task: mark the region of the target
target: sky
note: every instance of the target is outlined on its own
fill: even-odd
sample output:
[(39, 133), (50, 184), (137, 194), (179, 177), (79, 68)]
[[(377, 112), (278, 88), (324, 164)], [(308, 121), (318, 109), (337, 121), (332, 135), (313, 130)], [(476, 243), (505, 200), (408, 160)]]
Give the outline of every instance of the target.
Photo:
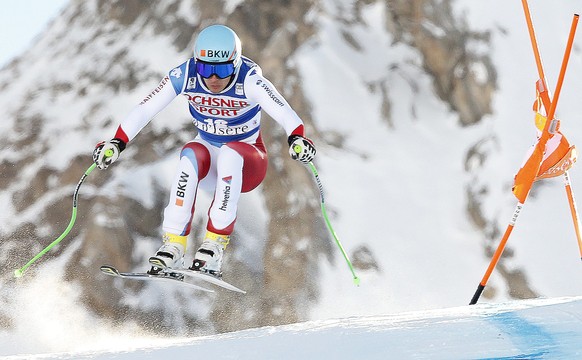
[[(69, 0), (12, 0), (10, 1), (4, 0), (0, 17), (0, 25), (2, 29), (0, 39), (0, 67), (25, 50), (29, 45), (42, 31), (50, 20), (55, 17)], [(18, 29), (18, 31), (13, 31), (13, 29)]]

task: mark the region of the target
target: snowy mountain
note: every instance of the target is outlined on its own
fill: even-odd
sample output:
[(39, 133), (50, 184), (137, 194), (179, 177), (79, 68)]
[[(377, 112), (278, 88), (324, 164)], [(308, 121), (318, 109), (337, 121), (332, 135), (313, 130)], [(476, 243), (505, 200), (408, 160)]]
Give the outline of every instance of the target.
[[(0, 217), (4, 275), (0, 280), (0, 322), (8, 340), (16, 333), (37, 339), (26, 352), (66, 351), (68, 344), (113, 330), (117, 333), (160, 333), (177, 336), (204, 335), (272, 325), (455, 307), (468, 303), (517, 204), (511, 192), (512, 179), (535, 135), (532, 110), (537, 74), (520, 2), (428, 1), (229, 1), (222, 2), (168, 1), (153, 4), (144, 2), (72, 1), (31, 48), (0, 71), (1, 104), (6, 118), (0, 126), (0, 197), (5, 208)], [(60, 235), (70, 220), (72, 194), (77, 181), (91, 163), (90, 153), (98, 141), (112, 137), (119, 121), (173, 67), (189, 57), (196, 32), (214, 22), (229, 24), (241, 35), (244, 54), (257, 61), (306, 122), (318, 148), (317, 163), (331, 220), (362, 281), (356, 287), (320, 216), (318, 193), (308, 170), (287, 158), (284, 134), (266, 118), (263, 130), (270, 156), (269, 174), (260, 189), (243, 197), (231, 254), (227, 254), (225, 278), (250, 292), (245, 296), (221, 292), (210, 296), (163, 284), (147, 285), (117, 281), (98, 273), (99, 264), (109, 263), (123, 270), (143, 270), (148, 256), (159, 246), (161, 217), (180, 147), (195, 135), (184, 102), (176, 100), (142, 131), (111, 169), (92, 173), (81, 189), (78, 220), (67, 238), (16, 281), (11, 273)], [(582, 293), (580, 256), (561, 179), (552, 179), (537, 184), (518, 221), (501, 262), (489, 282), (481, 301), (495, 303), (524, 298), (577, 296)], [(580, 12), (580, 4), (537, 1), (530, 4), (549, 85), (553, 90), (573, 13)], [(576, 105), (581, 90), (582, 56), (577, 36), (557, 112), (569, 141), (576, 144), (580, 127)], [(190, 251), (200, 241), (210, 196), (199, 195)], [(576, 166), (571, 173), (575, 192), (582, 186)]]

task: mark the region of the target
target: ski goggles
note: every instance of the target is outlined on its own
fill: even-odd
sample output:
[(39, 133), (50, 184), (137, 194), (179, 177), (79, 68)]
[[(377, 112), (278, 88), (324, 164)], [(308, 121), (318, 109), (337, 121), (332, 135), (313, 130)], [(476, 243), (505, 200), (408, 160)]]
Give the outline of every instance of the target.
[(219, 78), (223, 79), (234, 74), (235, 70), (234, 64), (232, 62), (220, 63), (209, 63), (196, 60), (196, 70), (199, 75), (204, 78), (209, 78), (213, 75), (215, 75)]

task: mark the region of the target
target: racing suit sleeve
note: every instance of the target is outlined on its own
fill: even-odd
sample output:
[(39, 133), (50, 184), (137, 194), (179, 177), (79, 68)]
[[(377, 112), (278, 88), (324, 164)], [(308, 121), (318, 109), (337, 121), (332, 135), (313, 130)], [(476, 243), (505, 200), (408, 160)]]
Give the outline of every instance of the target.
[(257, 67), (250, 72), (245, 79), (244, 83), (245, 93), (249, 99), (258, 103), (265, 111), (269, 115), (278, 123), (283, 127), (287, 135), (297, 135), (304, 136), (304, 129), (303, 122), (297, 114), (269, 80), (262, 76), (261, 70)]
[(155, 88), (136, 106), (131, 111), (121, 122), (114, 137), (127, 143), (131, 140), (150, 122), (152, 118), (162, 110), (178, 95), (172, 85), (169, 76), (165, 76), (156, 88)]

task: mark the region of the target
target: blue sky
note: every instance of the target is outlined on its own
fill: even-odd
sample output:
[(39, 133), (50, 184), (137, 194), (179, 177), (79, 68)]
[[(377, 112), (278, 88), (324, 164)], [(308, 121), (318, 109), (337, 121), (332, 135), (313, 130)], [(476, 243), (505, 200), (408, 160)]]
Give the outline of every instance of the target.
[(69, 0), (11, 0), (2, 2), (2, 10), (0, 13), (0, 51), (0, 66), (2, 66), (27, 48), (31, 42), (44, 28), (51, 19), (56, 16)]

